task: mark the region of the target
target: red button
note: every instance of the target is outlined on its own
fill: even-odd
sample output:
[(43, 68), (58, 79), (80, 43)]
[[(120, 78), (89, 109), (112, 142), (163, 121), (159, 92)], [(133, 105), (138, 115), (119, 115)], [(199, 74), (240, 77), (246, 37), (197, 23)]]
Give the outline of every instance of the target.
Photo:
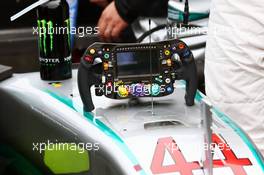
[(112, 86), (112, 84), (113, 83), (109, 82), (108, 81), (107, 86)]
[(93, 62), (93, 57), (89, 56), (85, 56), (84, 59), (85, 61), (89, 62)]
[(186, 47), (185, 46), (183, 43), (179, 43), (178, 47), (180, 48), (178, 49), (182, 49)]

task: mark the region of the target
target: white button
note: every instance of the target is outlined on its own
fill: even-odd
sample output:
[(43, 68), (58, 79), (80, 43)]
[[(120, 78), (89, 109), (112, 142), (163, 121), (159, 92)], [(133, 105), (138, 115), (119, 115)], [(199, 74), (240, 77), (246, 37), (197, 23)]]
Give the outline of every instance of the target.
[(168, 79), (165, 79), (165, 81), (168, 85), (171, 81), (170, 78), (166, 78)]
[(167, 62), (166, 60), (162, 60), (162, 64), (164, 65), (168, 63)]
[(176, 53), (175, 52), (172, 56), (172, 60), (175, 61), (176, 61), (180, 62), (181, 60), (180, 61), (180, 56)]
[(104, 84), (106, 81), (106, 77), (104, 76), (102, 76), (102, 83)]
[(109, 60), (108, 65), (109, 63), (109, 67), (113, 67), (112, 61), (111, 63)]

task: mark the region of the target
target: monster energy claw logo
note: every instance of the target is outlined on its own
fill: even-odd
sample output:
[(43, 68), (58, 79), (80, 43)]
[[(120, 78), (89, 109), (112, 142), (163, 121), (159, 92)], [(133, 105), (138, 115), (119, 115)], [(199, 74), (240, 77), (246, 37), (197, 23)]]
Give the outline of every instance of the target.
[(68, 19), (66, 20), (65, 21), (65, 22), (67, 26), (68, 32), (67, 30), (68, 38), (68, 45), (70, 48), (70, 31), (69, 33), (70, 25), (70, 20)]
[[(44, 19), (36, 21), (38, 25), (39, 39), (39, 47), (42, 53), (43, 51), (46, 56), (49, 48), (49, 52), (52, 52), (54, 48), (54, 34), (67, 34), (67, 39), (68, 47), (70, 47), (70, 23), (69, 19), (67, 19), (63, 22), (66, 24), (66, 27), (54, 27), (54, 25), (52, 21), (48, 21)], [(49, 38), (49, 47), (46, 46), (48, 46), (47, 42)]]

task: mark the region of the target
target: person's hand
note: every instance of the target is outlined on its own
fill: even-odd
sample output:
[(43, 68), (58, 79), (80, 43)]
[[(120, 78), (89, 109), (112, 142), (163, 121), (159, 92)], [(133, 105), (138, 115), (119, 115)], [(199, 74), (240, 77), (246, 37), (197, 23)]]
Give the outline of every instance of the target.
[(114, 1), (113, 1), (106, 7), (104, 11), (103, 11), (98, 23), (99, 33), (101, 40), (109, 42), (114, 41), (118, 41), (121, 33), (128, 25), (128, 23), (121, 18), (117, 11)]
[(104, 8), (109, 4), (108, 0), (90, 0), (90, 2), (99, 6), (103, 8)]

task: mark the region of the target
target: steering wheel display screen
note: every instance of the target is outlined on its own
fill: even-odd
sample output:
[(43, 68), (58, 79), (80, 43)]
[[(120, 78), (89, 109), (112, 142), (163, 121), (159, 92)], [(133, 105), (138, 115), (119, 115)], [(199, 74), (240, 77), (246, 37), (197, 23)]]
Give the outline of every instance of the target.
[(134, 76), (134, 77), (142, 75), (150, 75), (159, 73), (159, 52), (152, 50), (153, 51), (147, 50), (143, 51), (127, 52), (120, 52), (116, 54), (117, 62), (117, 77), (129, 77)]

